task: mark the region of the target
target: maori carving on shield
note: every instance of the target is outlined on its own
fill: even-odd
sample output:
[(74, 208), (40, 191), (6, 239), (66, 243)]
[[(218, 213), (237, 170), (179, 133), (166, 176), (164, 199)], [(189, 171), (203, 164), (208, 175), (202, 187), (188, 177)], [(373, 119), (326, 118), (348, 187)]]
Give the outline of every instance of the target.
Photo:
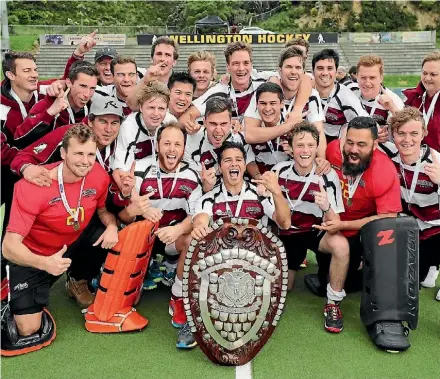
[(212, 224), (213, 231), (200, 241), (193, 240), (188, 250), (184, 264), (183, 287), (184, 305), (189, 324), (202, 350), (213, 362), (224, 365), (242, 365), (253, 359), (271, 336), (284, 308), (287, 291), (287, 259), (283, 244), (278, 237), (256, 220), (225, 218)]

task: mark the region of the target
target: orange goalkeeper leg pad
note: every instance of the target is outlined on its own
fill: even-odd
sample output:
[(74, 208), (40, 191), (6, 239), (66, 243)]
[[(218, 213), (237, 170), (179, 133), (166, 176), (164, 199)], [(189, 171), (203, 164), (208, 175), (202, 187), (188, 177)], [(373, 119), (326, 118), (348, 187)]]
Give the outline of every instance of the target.
[(142, 290), (143, 281), (147, 270), (154, 242), (157, 225), (145, 220), (131, 224), (119, 233), (119, 242), (109, 253), (106, 260), (94, 304), (88, 308), (85, 317), (86, 322), (85, 327), (89, 332), (106, 333), (132, 331), (143, 329), (149, 321), (135, 311), (133, 305), (139, 297)]

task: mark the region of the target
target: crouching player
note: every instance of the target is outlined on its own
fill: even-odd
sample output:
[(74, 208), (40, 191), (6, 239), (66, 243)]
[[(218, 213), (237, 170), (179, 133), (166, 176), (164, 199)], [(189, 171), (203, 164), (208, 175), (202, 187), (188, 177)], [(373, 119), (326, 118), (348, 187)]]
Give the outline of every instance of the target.
[(330, 281), (327, 286), (327, 303), (325, 307), (325, 329), (330, 332), (339, 333), (343, 328), (343, 320), (339, 305), (345, 296), (344, 285), (349, 263), (349, 246), (347, 240), (340, 232), (332, 233), (327, 233), (314, 229), (314, 225), (333, 220), (339, 220), (339, 215), (344, 209), (339, 178), (333, 169), (327, 174), (320, 176), (316, 174), (316, 167), (315, 160), (318, 150), (320, 134), (318, 128), (306, 121), (302, 121), (291, 133), (292, 139), (293, 161), (280, 162), (271, 169), (278, 174), (278, 182), (289, 204), (291, 212), (291, 226), (289, 230), (281, 230), (279, 236), (285, 246), (288, 256), (289, 275), (288, 280), (288, 291), (293, 288), (296, 273), (307, 254), (308, 249), (331, 254), (331, 260), (329, 277)]
[[(103, 248), (112, 248), (118, 241), (118, 231), (115, 217), (105, 209), (105, 204), (109, 182), (109, 176), (99, 164), (95, 162), (97, 149), (96, 138), (91, 128), (83, 124), (79, 124), (68, 130), (63, 139), (61, 153), (63, 161), (45, 166), (49, 170), (50, 186), (40, 187), (23, 179), (18, 182), (15, 187), (10, 219), (3, 245), (3, 255), (9, 262), (9, 307), (2, 318), (1, 345), (1, 354), (9, 356), (23, 354), (40, 349), (50, 344), (56, 336), (54, 320), (47, 310), (50, 286), (69, 268), (77, 253), (67, 248), (75, 242), (89, 223), (95, 211), (106, 228), (101, 237)], [(28, 201), (30, 195), (34, 201)]]
[[(236, 217), (261, 220), (266, 216), (270, 218), (282, 229), (290, 229), (290, 211), (286, 200), (283, 196), (275, 173), (269, 171), (263, 174), (261, 178), (252, 180), (256, 183), (264, 185), (271, 195), (267, 199), (259, 196), (254, 185), (244, 180), (244, 176), (246, 169), (246, 153), (242, 144), (234, 142), (225, 142), (219, 151), (219, 167), (222, 177), (221, 182), (203, 196), (197, 200), (193, 222), (193, 229), (191, 235), (194, 239), (199, 240), (205, 237), (210, 232), (209, 223), (211, 219), (215, 221), (220, 218), (227, 217)], [(182, 348), (190, 348), (197, 345), (187, 322), (179, 331), (177, 347)], [(173, 287), (173, 295), (177, 301), (182, 301), (182, 286), (184, 255), (179, 261), (176, 281)], [(181, 316), (186, 320), (185, 312)]]

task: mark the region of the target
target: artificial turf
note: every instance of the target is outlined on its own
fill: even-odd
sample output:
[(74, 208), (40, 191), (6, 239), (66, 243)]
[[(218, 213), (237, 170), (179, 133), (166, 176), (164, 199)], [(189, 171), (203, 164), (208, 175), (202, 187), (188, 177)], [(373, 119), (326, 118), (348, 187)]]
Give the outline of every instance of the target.
[[(406, 378), (440, 378), (438, 367), (440, 362), (440, 303), (434, 300), (436, 289), (423, 289), (421, 293), (419, 327), (410, 333), (411, 348), (405, 353), (391, 354), (380, 351), (372, 344), (359, 318), (359, 294), (349, 294), (342, 304), (345, 326), (344, 331), (338, 335), (326, 333), (323, 327), (323, 299), (313, 296), (303, 285), (303, 275), (317, 270), (313, 262), (308, 269), (300, 272), (297, 279), (297, 287), (288, 296), (284, 313), (272, 337), (253, 362), (253, 379), (282, 378)], [(129, 334), (103, 335), (88, 333), (84, 328), (83, 317), (75, 302), (67, 297), (63, 285), (65, 280), (60, 280), (52, 289), (50, 309), (56, 320), (58, 330), (57, 337), (52, 345), (37, 352), (18, 357), (2, 358), (2, 379), (54, 379), (67, 378), (71, 379), (130, 378), (202, 379), (211, 378), (234, 379), (235, 372), (234, 368), (217, 366), (207, 359), (199, 348), (189, 351), (180, 351), (175, 348), (176, 330), (171, 325), (168, 310), (169, 290), (163, 287), (143, 294), (142, 300), (138, 307), (139, 312), (149, 318), (150, 323), (144, 331)]]

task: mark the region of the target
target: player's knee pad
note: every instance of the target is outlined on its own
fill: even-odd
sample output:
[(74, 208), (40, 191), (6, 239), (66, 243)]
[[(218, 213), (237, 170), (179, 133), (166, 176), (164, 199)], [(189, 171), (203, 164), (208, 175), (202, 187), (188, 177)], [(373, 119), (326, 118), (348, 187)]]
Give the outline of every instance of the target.
[(417, 222), (411, 217), (403, 217), (399, 218), (386, 218), (373, 221), (364, 226), (361, 231), (362, 243), (364, 247), (363, 268), (363, 286), (361, 300), (360, 316), (370, 336), (377, 346), (387, 350), (398, 351), (406, 350), (410, 346), (407, 339), (408, 330), (403, 327), (402, 322), (407, 322), (409, 327), (413, 329), (417, 328), (419, 303), (418, 252), (419, 238)]
[(14, 317), (9, 310), (6, 311), (2, 319), (1, 326), (1, 356), (16, 356), (32, 352), (40, 349), (52, 343), (56, 336), (56, 324), (51, 314), (45, 309), (44, 309), (42, 313), (40, 329), (31, 335), (25, 336), (21, 336), (18, 331)]
[(94, 304), (88, 308), (85, 317), (87, 331), (100, 333), (121, 332), (143, 329), (149, 321), (137, 313), (133, 306), (137, 301), (141, 294), (143, 281), (146, 273), (154, 242), (157, 225), (145, 220), (130, 225), (122, 230), (119, 234), (119, 242), (109, 253), (107, 257), (95, 299)]

